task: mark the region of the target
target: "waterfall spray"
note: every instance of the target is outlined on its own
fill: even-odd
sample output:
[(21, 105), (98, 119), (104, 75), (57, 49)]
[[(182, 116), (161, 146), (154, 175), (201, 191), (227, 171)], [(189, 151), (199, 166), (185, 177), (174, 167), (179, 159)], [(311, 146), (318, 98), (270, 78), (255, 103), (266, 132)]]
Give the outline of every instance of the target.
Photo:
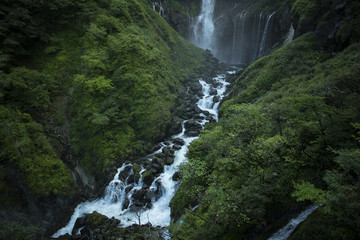
[(215, 28), (213, 19), (213, 15), (215, 4), (215, 0), (204, 0), (202, 1), (201, 12), (200, 14), (197, 18), (193, 26), (194, 40), (194, 44), (204, 49), (208, 49), (212, 51), (214, 51), (215, 50), (214, 45), (214, 34)]

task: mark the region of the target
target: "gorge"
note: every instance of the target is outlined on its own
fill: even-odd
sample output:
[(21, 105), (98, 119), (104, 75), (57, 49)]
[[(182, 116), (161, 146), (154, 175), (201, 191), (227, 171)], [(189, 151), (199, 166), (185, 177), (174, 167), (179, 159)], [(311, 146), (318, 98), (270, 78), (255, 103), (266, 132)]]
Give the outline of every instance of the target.
[(275, 0), (100, 0), (78, 1), (63, 0), (35, 1), (16, 0), (0, 2), (0, 147), (0, 239), (254, 239), (359, 239), (360, 111), (359, 105), (360, 33), (359, 25), (360, 6), (357, 0)]

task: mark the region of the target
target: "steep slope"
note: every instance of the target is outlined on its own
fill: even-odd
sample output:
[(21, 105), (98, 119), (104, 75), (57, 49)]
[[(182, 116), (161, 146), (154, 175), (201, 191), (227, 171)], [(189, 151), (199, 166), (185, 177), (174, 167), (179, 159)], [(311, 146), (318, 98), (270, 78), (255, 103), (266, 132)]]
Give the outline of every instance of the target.
[(70, 215), (74, 205), (83, 197), (88, 198), (102, 191), (104, 184), (113, 175), (115, 167), (142, 155), (156, 142), (172, 132), (172, 124), (181, 108), (181, 96), (190, 74), (197, 75), (198, 69), (205, 66), (207, 54), (183, 40), (156, 12), (149, 8), (147, 1), (138, 0), (86, 1), (57, 1), (35, 2), (18, 0), (1, 2), (1, 9), (1, 78), (1, 153), (0, 178), (1, 226), (0, 231), (3, 237), (18, 231), (19, 237), (27, 231), (29, 236), (41, 235), (43, 230), (25, 226), (35, 225), (42, 228), (46, 228), (46, 232), (53, 232), (68, 220), (64, 217)]
[[(283, 224), (298, 210), (312, 202), (324, 205), (293, 235), (293, 239), (357, 239), (359, 235), (359, 140), (359, 63), (360, 58), (359, 31), (355, 25), (359, 18), (359, 4), (355, 1), (331, 3), (327, 1), (303, 1), (299, 0), (290, 2), (299, 37), (291, 43), (276, 50), (270, 55), (259, 59), (236, 77), (232, 92), (222, 106), (219, 124), (208, 126), (199, 139), (190, 146), (189, 161), (182, 169), (182, 184), (171, 203), (174, 222), (172, 229), (173, 239), (264, 239)], [(318, 8), (316, 14), (307, 12)]]

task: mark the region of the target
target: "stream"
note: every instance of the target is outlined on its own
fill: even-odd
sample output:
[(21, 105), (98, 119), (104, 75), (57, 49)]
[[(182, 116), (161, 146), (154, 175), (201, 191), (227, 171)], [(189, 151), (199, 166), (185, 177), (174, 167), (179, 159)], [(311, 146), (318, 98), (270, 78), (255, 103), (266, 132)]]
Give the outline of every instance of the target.
[[(220, 74), (211, 81), (207, 82), (203, 79), (199, 79), (202, 89), (202, 96), (196, 103), (197, 107), (198, 117), (184, 120), (182, 124), (182, 133), (172, 136), (171, 140), (160, 143), (161, 147), (156, 151), (145, 158), (145, 160), (157, 166), (159, 165), (158, 154), (166, 154), (170, 150), (174, 151), (174, 161), (169, 165), (164, 165), (163, 172), (153, 180), (150, 186), (144, 185), (144, 176), (148, 170), (142, 165), (140, 170), (135, 169), (133, 164), (124, 164), (118, 169), (116, 174), (113, 179), (106, 188), (105, 192), (103, 197), (92, 201), (81, 202), (75, 209), (73, 214), (67, 225), (56, 232), (52, 237), (56, 238), (67, 233), (71, 235), (77, 219), (82, 217), (95, 211), (108, 217), (119, 219), (122, 227), (127, 227), (135, 223), (139, 223), (143, 224), (150, 223), (154, 226), (169, 226), (171, 218), (169, 204), (179, 186), (179, 182), (175, 181), (173, 177), (178, 170), (179, 165), (187, 161), (186, 154), (190, 143), (199, 137), (198, 133), (195, 137), (192, 131), (187, 131), (186, 127), (191, 122), (199, 126), (203, 129), (208, 121), (218, 121), (218, 107), (225, 94), (226, 89), (229, 84), (226, 80), (226, 74)], [(147, 200), (143, 202), (138, 202), (139, 197)], [(138, 181), (136, 178), (136, 170), (138, 171)], [(236, 73), (229, 70), (229, 74)]]

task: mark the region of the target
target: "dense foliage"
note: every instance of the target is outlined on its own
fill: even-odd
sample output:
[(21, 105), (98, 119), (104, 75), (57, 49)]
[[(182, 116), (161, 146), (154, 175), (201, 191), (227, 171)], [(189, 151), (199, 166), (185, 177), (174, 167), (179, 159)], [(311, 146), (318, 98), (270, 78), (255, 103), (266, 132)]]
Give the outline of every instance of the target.
[(250, 65), (236, 81), (228, 99), (222, 106), (219, 124), (208, 126), (199, 139), (190, 146), (188, 163), (182, 167), (182, 184), (171, 203), (173, 217), (177, 220), (172, 227), (174, 239), (237, 239), (246, 238), (249, 227), (254, 232), (264, 233), (261, 237), (265, 237), (284, 221), (281, 214), (284, 209), (296, 205), (295, 201), (311, 201), (322, 205), (317, 215), (295, 235), (293, 239), (330, 239), (335, 238), (356, 239), (360, 236), (359, 227), (359, 145), (359, 122), (360, 117), (359, 96), (360, 43), (354, 43), (340, 53), (332, 54), (324, 50), (314, 33), (308, 33)]
[(179, 98), (189, 74), (202, 66), (205, 59), (205, 52), (189, 44), (174, 31), (159, 14), (149, 8), (149, 2), (142, 0), (98, 0), (82, 1), (59, 0), (43, 1), (21, 0), (5, 0), (0, 3), (0, 117), (0, 201), (1, 209), (18, 206), (32, 206), (29, 199), (40, 200), (34, 204), (41, 204), (45, 197), (68, 196), (77, 192), (73, 169), (80, 167), (85, 169), (86, 174), (101, 187), (113, 173), (113, 167), (119, 166), (125, 161), (140, 155), (167, 134), (180, 105)]

